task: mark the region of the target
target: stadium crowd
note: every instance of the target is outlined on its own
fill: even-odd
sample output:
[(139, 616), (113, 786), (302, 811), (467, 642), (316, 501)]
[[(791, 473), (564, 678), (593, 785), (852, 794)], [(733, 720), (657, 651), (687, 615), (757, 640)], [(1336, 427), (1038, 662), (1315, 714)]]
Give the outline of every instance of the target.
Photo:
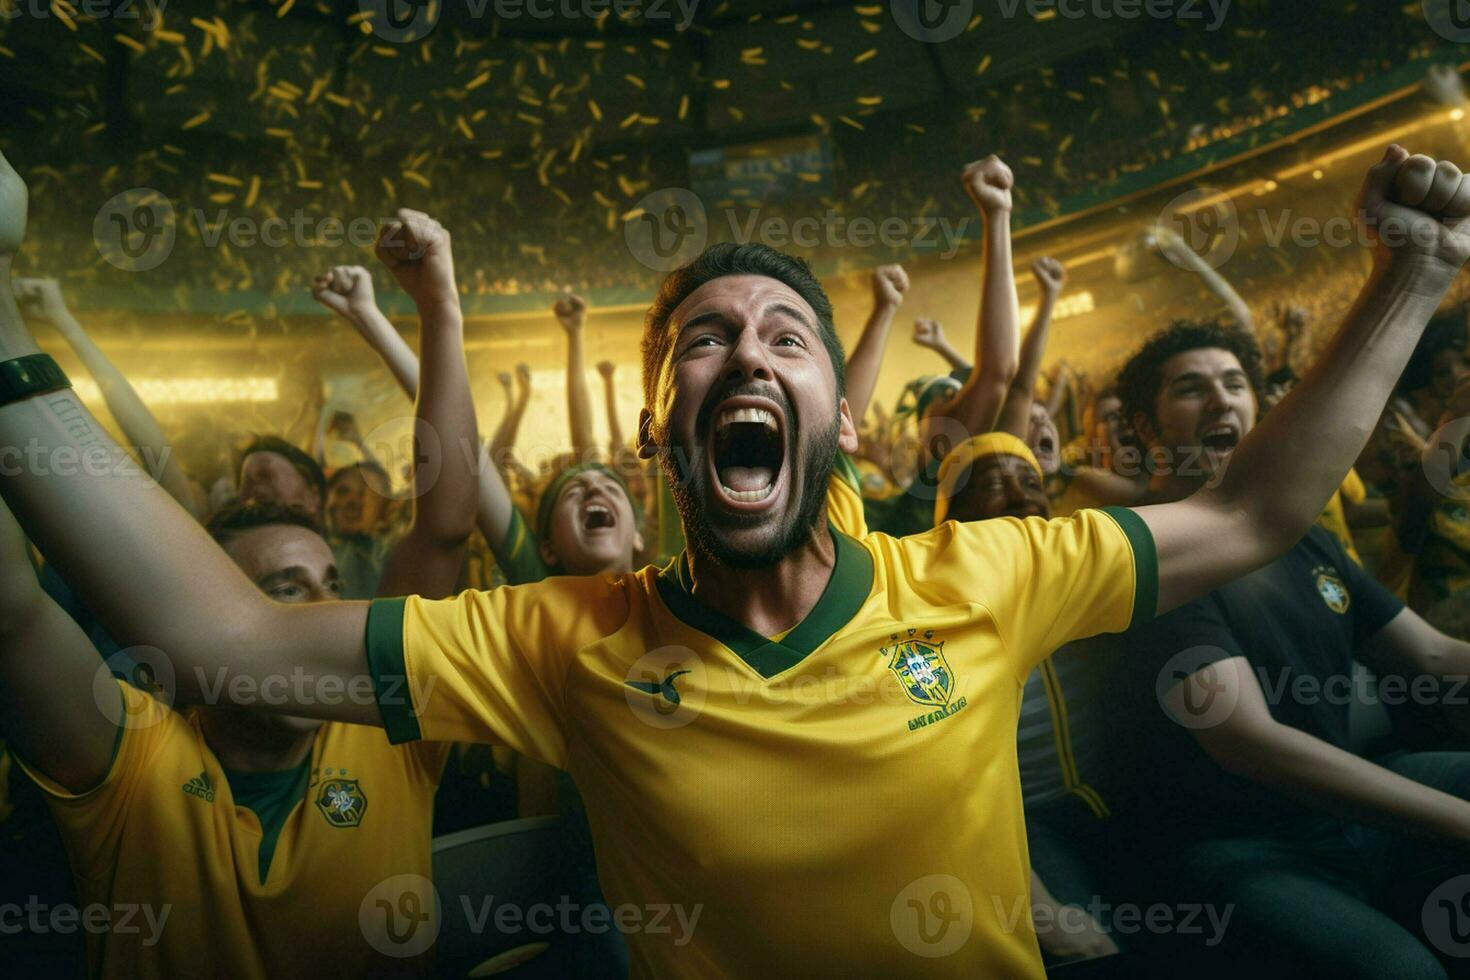
[[(1010, 229), (1020, 190), (1009, 165), (991, 155), (960, 175), (984, 240), (975, 349), (956, 351), (939, 323), (904, 305), (910, 282), (901, 264), (873, 269), (871, 315), (844, 352), (821, 284), (804, 262), (758, 244), (717, 243), (663, 280), (646, 316), (638, 430), (620, 430), (615, 392), (633, 381), (605, 362), (587, 386), (585, 298), (567, 291), (549, 311), (565, 341), (569, 440), (562, 456), (528, 465), (515, 451), (531, 390), (529, 369), (501, 375), (510, 409), (482, 441), (465, 362), (461, 297), (487, 274), (458, 248), (458, 215), (401, 209), (381, 228), (374, 252), (419, 314), (421, 350), (413, 351), (385, 315), (367, 269), (345, 264), (313, 270), (312, 297), (359, 332), (415, 406), (415, 463), (403, 474), (376, 458), (347, 413), (255, 437), (207, 479), (182, 451), (89, 337), (56, 279), (17, 277), (0, 301), (0, 728), (24, 790), (50, 814), (32, 823), (26, 885), (60, 878), (58, 835), (84, 905), (160, 904), (172, 910), (155, 935), (89, 934), (85, 967), (92, 975), (190, 975), (203, 958), (229, 976), (432, 970), (430, 949), (400, 958), (367, 939), (359, 908), (383, 881), (416, 876), (398, 909), (427, 903), (433, 837), (527, 814), (561, 814), (578, 904), (666, 903), (699, 911), (687, 931), (586, 934), (573, 944), (578, 975), (717, 976), (864, 974), (1030, 977), (1067, 962), (1118, 957), (1123, 975), (1446, 977), (1466, 945), (1420, 913), (1470, 862), (1470, 765), (1462, 684), (1470, 672), (1470, 424), (1464, 262), (1470, 255), (1470, 184), (1455, 165), (1390, 146), (1366, 177), (1358, 210), (1375, 243), (1364, 281), (1303, 282), (1288, 295), (1240, 296), (1220, 273), (1205, 279), (1219, 301), (1146, 338), (1107, 378), (1042, 364), (1066, 268), (1045, 257), (1032, 266), (1041, 299), (1032, 323), (1020, 323)], [(76, 351), (149, 479), (115, 446), (31, 338), (29, 322), (49, 322)], [(24, 182), (0, 164), (0, 267), (47, 225), (27, 218)], [(934, 368), (899, 391), (876, 390), (901, 310)], [(962, 904), (966, 939), (941, 957), (896, 924), (911, 907), (947, 925)], [(14, 465), (26, 446), (100, 461), (95, 470)], [(318, 436), (327, 430), (362, 449), (358, 462), (326, 470)], [(333, 698), (277, 683), (298, 673), (366, 697)], [(1160, 227), (1157, 247), (1188, 268), (1188, 245)], [(1164, 908), (1173, 928), (1140, 928), (1138, 912)]]

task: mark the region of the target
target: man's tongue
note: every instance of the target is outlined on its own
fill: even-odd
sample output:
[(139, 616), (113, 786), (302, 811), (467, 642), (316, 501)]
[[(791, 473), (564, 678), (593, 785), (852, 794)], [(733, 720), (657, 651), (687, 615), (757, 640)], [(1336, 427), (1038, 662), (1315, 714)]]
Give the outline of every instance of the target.
[(719, 475), (722, 483), (726, 488), (741, 493), (764, 491), (774, 480), (775, 473), (772, 468), (765, 466), (728, 465), (720, 468)]

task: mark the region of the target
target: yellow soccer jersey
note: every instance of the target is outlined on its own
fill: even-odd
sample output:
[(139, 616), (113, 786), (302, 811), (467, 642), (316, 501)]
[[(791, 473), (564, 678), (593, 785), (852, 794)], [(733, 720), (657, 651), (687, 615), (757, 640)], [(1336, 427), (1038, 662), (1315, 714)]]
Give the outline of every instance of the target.
[(1366, 488), (1361, 478), (1354, 469), (1350, 469), (1339, 489), (1335, 491), (1326, 508), (1316, 523), (1334, 535), (1354, 561), (1361, 566), (1363, 561), (1356, 549), (1352, 532), (1347, 521), (1344, 502), (1361, 503), (1367, 496)]
[[(230, 783), (195, 722), (135, 688), (120, 682), (126, 714), (115, 757), (104, 782), (87, 793), (73, 795), (31, 768), (26, 771), (45, 791), (67, 847), (83, 907), (97, 903), (112, 909), (134, 906), (151, 910), (156, 926), (142, 913), (131, 916), (130, 927), (88, 936), (89, 975), (113, 977), (221, 977), (374, 976), (425, 973), (429, 956), (415, 945), (413, 908), (430, 909), (432, 802), (448, 747), (426, 741), (404, 752), (374, 727), (327, 723), (320, 729), (303, 777), (302, 797), (279, 830), (264, 884), (260, 876), (261, 823), (253, 811), (234, 805)], [(387, 907), (402, 914), (397, 922), (387, 923)]]
[(429, 692), (413, 699), (380, 699), (391, 739), (497, 741), (571, 773), (587, 802), (604, 892), (613, 910), (627, 904), (633, 973), (639, 977), (924, 976), (1039, 978), (1044, 975), (1029, 912), (1029, 872), (1016, 749), (1019, 708), (1026, 674), (1044, 657), (1073, 638), (1122, 630), (1155, 611), (1158, 565), (1148, 528), (1132, 510), (1092, 511), (1068, 519), (953, 523), (908, 538), (835, 536), (836, 564), (828, 587), (808, 616), (778, 643), (704, 606), (691, 591), (686, 559), (620, 576), (565, 578), (442, 600), (386, 599), (373, 603), (367, 625), (368, 659), (380, 690)]

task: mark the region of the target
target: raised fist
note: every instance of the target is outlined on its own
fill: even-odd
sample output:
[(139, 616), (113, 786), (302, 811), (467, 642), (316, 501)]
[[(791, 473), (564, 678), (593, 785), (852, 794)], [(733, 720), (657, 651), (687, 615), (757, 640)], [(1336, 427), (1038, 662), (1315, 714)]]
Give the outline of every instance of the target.
[(0, 154), (0, 262), (5, 262), (14, 256), (25, 236), (27, 220), (28, 196), (26, 185), (4, 157)]
[(587, 306), (586, 301), (579, 296), (568, 292), (557, 299), (552, 309), (561, 326), (568, 331), (580, 329), (584, 323)]
[(873, 271), (872, 278), (875, 305), (880, 306), (897, 307), (902, 304), (903, 297), (909, 286), (909, 280), (903, 268), (895, 263), (878, 267)]
[(962, 178), (966, 189), (973, 202), (987, 214), (1009, 213), (1012, 208), (1012, 191), (1014, 179), (1011, 169), (994, 154), (981, 160), (972, 162), (965, 167)]
[(523, 362), (517, 364), (515, 369), (518, 382), (525, 388), (530, 388), (532, 374), (528, 364)]
[(376, 306), (371, 274), (362, 266), (335, 266), (327, 273), (314, 277), (312, 287), (312, 294), (314, 299), (329, 310), (349, 320), (354, 320), (363, 311)]
[(502, 387), (506, 389), (507, 393), (511, 391), (513, 383), (511, 372), (503, 371), (498, 373), (497, 377)]
[(1032, 271), (1041, 290), (1051, 298), (1055, 298), (1060, 292), (1066, 280), (1066, 270), (1060, 261), (1050, 257), (1042, 257), (1033, 262)]
[(428, 305), (458, 303), (458, 296), (455, 283), (450, 233), (438, 222), (422, 212), (399, 208), (394, 219), (385, 224), (380, 233), (375, 250), (376, 255), (390, 270), (401, 286), (421, 309)]
[(1382, 160), (1368, 171), (1359, 200), (1359, 220), (1376, 245), (1378, 261), (1396, 264), (1407, 262), (1441, 280), (1445, 286), (1470, 256), (1470, 227), (1470, 183), (1455, 164), (1409, 153), (1396, 143), (1388, 148)]
[(937, 320), (929, 319), (916, 319), (914, 323), (913, 342), (919, 346), (935, 350), (941, 349), (945, 344), (945, 338), (941, 324)]
[(597, 370), (604, 379), (610, 381), (614, 375), (616, 367), (613, 362), (604, 360), (600, 362), (596, 365)]
[(52, 323), (56, 324), (69, 318), (69, 313), (57, 280), (38, 278), (17, 278), (12, 281), (17, 303), (35, 315)]

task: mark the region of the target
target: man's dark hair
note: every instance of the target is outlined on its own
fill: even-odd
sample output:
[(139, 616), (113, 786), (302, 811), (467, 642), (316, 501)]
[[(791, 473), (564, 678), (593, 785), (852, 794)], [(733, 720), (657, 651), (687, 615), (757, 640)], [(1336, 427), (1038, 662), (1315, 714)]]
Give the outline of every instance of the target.
[(1282, 366), (1265, 377), (1264, 384), (1266, 388), (1277, 387), (1290, 387), (1298, 383), (1300, 379), (1294, 369), (1289, 366)]
[(1435, 357), (1446, 349), (1463, 349), (1466, 345), (1466, 326), (1465, 313), (1460, 310), (1431, 318), (1413, 352), (1398, 382), (1397, 391), (1407, 394), (1424, 388), (1430, 383)]
[(321, 535), (322, 527), (314, 517), (300, 510), (275, 503), (245, 503), (237, 502), (228, 505), (212, 516), (207, 525), (207, 531), (221, 547), (226, 547), (239, 535), (258, 528), (283, 525), (299, 527)]
[(275, 453), (284, 457), (315, 489), (319, 498), (324, 500), (327, 484), (321, 465), (309, 455), (285, 440), (276, 436), (258, 435), (236, 454), (234, 471), (237, 479), (242, 471), (244, 461), (251, 455), (262, 452)]
[(1260, 350), (1254, 338), (1240, 328), (1213, 321), (1178, 321), (1151, 335), (1129, 359), (1118, 374), (1116, 388), (1122, 404), (1124, 421), (1131, 427), (1140, 412), (1155, 425), (1157, 397), (1163, 382), (1163, 366), (1173, 356), (1193, 350), (1208, 348), (1223, 349), (1233, 354), (1241, 365), (1259, 404), (1263, 394), (1262, 361)]
[(664, 281), (646, 316), (642, 344), (644, 405), (653, 405), (658, 372), (665, 360), (674, 338), (668, 332), (668, 321), (674, 310), (690, 295), (704, 284), (721, 277), (736, 275), (756, 275), (774, 279), (788, 286), (810, 305), (817, 315), (819, 332), (834, 369), (838, 398), (845, 396), (844, 350), (835, 329), (831, 303), (819, 281), (805, 261), (759, 243), (717, 243), (689, 263), (673, 271)]

